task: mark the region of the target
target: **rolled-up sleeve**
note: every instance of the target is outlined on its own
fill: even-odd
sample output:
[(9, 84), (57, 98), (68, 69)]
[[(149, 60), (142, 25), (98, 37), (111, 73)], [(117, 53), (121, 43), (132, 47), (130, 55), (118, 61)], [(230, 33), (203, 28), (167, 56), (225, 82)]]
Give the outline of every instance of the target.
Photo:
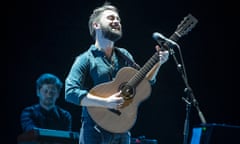
[(65, 80), (65, 100), (68, 102), (78, 105), (80, 105), (80, 103), (84, 96), (86, 96), (88, 92), (88, 90), (84, 88), (84, 85), (85, 81), (89, 68), (88, 59), (86, 53), (84, 53), (76, 58)]

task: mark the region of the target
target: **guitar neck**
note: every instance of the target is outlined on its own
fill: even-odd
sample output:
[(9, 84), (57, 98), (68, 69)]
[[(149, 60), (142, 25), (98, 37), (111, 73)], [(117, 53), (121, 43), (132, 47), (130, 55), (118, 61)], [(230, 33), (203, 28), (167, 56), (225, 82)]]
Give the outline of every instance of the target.
[[(129, 85), (134, 86), (138, 85), (138, 83), (142, 81), (150, 70), (151, 70), (156, 63), (159, 62), (159, 56), (158, 52), (155, 52), (154, 54), (144, 65), (136, 74), (128, 83)], [(176, 32), (175, 32), (171, 35), (170, 39), (176, 42), (179, 38), (180, 38)], [(163, 45), (163, 49), (169, 49), (170, 45), (170, 43), (166, 42)]]
[(128, 85), (132, 86), (136, 86), (137, 85), (144, 79), (146, 75), (151, 69), (159, 60), (159, 56), (157, 51), (144, 65), (135, 75), (130, 81), (129, 79)]

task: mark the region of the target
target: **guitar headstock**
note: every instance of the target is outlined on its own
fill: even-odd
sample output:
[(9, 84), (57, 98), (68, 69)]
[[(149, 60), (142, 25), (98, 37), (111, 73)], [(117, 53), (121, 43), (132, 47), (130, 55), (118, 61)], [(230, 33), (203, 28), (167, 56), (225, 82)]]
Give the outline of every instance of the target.
[(176, 31), (175, 29), (175, 34), (179, 37), (181, 37), (185, 35), (195, 27), (195, 26), (198, 22), (198, 21), (195, 17), (190, 14), (188, 14), (181, 22), (177, 27)]

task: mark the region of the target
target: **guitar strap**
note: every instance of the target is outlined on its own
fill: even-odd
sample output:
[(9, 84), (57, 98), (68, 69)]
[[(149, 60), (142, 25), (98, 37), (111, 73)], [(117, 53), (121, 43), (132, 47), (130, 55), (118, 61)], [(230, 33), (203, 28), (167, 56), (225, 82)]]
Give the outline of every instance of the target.
[(141, 67), (136, 63), (133, 61), (119, 50), (116, 46), (115, 49), (117, 53), (118, 54), (125, 60), (126, 60), (127, 63), (132, 67), (138, 70), (140, 70)]

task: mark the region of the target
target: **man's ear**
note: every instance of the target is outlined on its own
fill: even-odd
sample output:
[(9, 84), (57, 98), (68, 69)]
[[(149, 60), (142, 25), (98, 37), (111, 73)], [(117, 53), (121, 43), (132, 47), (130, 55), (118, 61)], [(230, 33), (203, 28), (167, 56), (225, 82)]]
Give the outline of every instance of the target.
[(100, 24), (98, 23), (93, 23), (94, 30), (95, 29), (100, 29)]
[(39, 98), (40, 96), (40, 91), (41, 90), (37, 89), (36, 93)]

